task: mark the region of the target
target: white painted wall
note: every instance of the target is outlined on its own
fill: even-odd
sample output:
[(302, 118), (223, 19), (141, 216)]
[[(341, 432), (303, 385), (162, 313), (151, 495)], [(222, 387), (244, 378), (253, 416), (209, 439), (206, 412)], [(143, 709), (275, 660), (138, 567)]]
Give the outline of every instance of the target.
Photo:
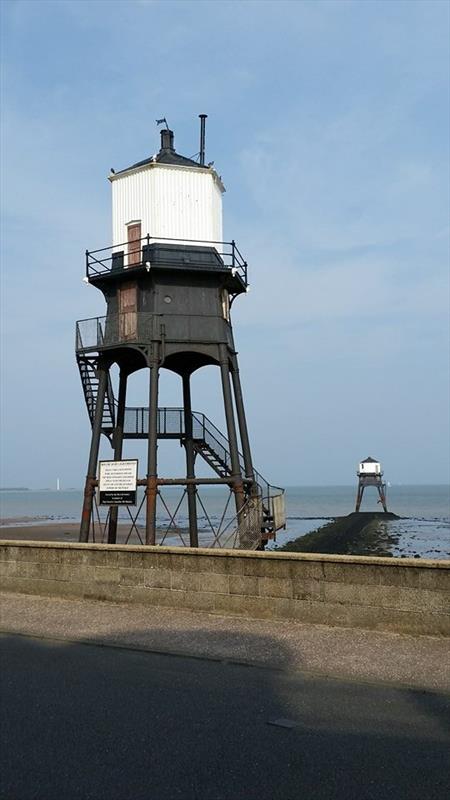
[(359, 464), (359, 468), (358, 472), (364, 474), (370, 475), (381, 474), (381, 466), (380, 462), (372, 462), (374, 463), (369, 462), (369, 463), (362, 462)]
[(208, 168), (186, 167), (153, 163), (121, 175), (111, 176), (112, 194), (113, 248), (120, 249), (119, 245), (127, 242), (127, 225), (131, 222), (141, 222), (141, 235), (174, 239), (202, 241), (222, 241), (222, 196), (223, 188), (215, 172)]

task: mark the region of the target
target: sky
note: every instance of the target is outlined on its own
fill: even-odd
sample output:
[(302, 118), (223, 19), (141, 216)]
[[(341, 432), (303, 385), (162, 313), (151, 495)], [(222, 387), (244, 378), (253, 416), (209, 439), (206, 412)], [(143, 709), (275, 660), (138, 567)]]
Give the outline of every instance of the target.
[[(250, 292), (235, 302), (232, 317), (255, 467), (271, 482), (282, 486), (353, 484), (358, 461), (370, 455), (380, 459), (387, 479), (394, 484), (446, 483), (449, 475), (449, 3), (440, 1), (250, 1), (92, 0), (2, 0), (2, 18), (2, 293), (1, 485), (39, 487), (82, 487), (86, 473), (90, 430), (74, 354), (75, 320), (104, 315), (102, 293), (82, 282), (85, 252), (111, 243), (110, 172), (147, 157), (159, 149), (158, 118), (167, 117), (179, 152), (189, 157), (198, 151), (198, 113), (207, 113), (206, 161), (213, 160), (225, 183), (224, 238), (234, 238), (249, 263)], [(193, 405), (225, 430), (218, 369), (209, 367), (193, 375)], [(167, 477), (180, 474), (180, 447), (167, 442), (159, 449), (159, 473)], [(160, 405), (181, 405), (180, 379), (163, 370)], [(146, 404), (148, 377), (145, 370), (130, 380), (129, 404)], [(124, 456), (145, 458), (142, 443), (128, 443)]]

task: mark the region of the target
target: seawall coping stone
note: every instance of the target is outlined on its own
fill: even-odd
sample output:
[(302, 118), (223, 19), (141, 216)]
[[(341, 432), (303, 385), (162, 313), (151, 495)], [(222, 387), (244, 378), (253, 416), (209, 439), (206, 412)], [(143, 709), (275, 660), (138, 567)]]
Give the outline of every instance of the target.
[(15, 549), (14, 557), (27, 550), (52, 550), (90, 552), (124, 553), (128, 555), (135, 553), (142, 553), (151, 556), (155, 554), (175, 556), (177, 558), (209, 557), (214, 559), (216, 564), (218, 559), (253, 559), (265, 561), (312, 562), (367, 565), (372, 566), (377, 564), (386, 566), (396, 569), (403, 569), (407, 567), (441, 569), (450, 572), (450, 561), (430, 559), (420, 559), (419, 564), (417, 559), (411, 558), (399, 558), (372, 556), (359, 556), (326, 554), (277, 552), (269, 551), (261, 552), (218, 549), (213, 551), (207, 548), (187, 548), (158, 546), (60, 542), (36, 542), (12, 540), (0, 540), (0, 550), (2, 554), (10, 548)]

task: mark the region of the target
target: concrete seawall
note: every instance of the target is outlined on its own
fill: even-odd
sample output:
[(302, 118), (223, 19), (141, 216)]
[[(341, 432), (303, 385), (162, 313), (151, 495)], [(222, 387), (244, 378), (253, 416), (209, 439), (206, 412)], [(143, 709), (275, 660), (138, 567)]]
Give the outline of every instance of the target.
[(0, 545), (1, 584), (4, 591), (47, 596), (88, 598), (118, 602), (128, 602), (263, 619), (290, 619), (302, 622), (416, 634), (450, 635), (450, 562), (425, 560), (289, 553), (266, 553), (180, 548), (3, 541)]

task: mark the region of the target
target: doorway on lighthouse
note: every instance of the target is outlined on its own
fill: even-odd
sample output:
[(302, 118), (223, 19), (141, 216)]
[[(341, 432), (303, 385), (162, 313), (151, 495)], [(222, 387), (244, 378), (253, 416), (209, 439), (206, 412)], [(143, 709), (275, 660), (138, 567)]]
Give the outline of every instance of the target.
[(119, 337), (121, 341), (132, 341), (136, 339), (137, 335), (137, 285), (135, 281), (122, 284), (118, 291), (119, 323)]
[(128, 237), (128, 267), (136, 265), (141, 263), (141, 222), (134, 223), (130, 223), (127, 227)]

